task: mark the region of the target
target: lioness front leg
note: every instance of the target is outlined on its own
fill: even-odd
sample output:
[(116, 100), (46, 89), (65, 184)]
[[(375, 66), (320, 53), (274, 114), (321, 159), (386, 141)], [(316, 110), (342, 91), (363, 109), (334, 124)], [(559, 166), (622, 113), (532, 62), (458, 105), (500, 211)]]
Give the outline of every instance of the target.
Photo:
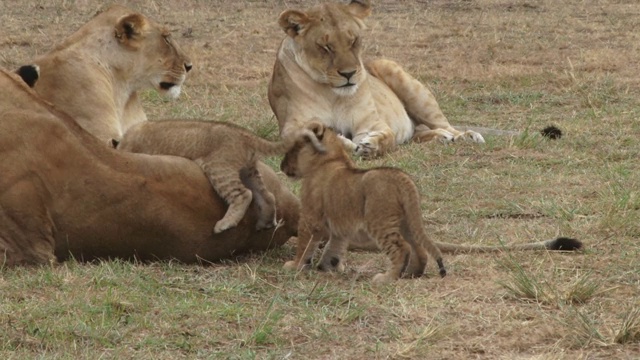
[(452, 127), (442, 112), (433, 94), (426, 86), (410, 75), (396, 62), (384, 59), (375, 59), (367, 63), (366, 67), (370, 74), (383, 81), (399, 98), (410, 116), (417, 126), (422, 125), (426, 126), (428, 130), (417, 131), (414, 140), (421, 141), (439, 140), (444, 142), (467, 139), (480, 143), (484, 143), (484, 139), (481, 134), (470, 130), (463, 132), (459, 131)]

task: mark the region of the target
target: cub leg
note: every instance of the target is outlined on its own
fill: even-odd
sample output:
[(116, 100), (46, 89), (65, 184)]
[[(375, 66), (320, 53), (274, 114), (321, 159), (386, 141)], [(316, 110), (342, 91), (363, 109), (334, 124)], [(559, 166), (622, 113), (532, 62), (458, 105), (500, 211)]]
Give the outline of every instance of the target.
[(372, 234), (373, 237), (376, 238), (382, 251), (386, 254), (390, 261), (390, 265), (388, 269), (385, 273), (379, 273), (374, 276), (373, 281), (378, 283), (394, 281), (400, 278), (400, 277), (408, 266), (411, 255), (411, 247), (404, 239), (399, 232), (395, 231), (381, 236)]
[(284, 265), (284, 268), (290, 270), (298, 270), (309, 269), (311, 266), (312, 259), (315, 252), (318, 248), (322, 240), (326, 238), (326, 229), (317, 225), (321, 222), (315, 221), (310, 221), (309, 216), (305, 214), (303, 209), (299, 223), (296, 250), (296, 254), (294, 260), (287, 261)]
[(244, 216), (252, 200), (252, 192), (244, 186), (240, 178), (239, 169), (218, 164), (213, 161), (208, 161), (206, 157), (205, 159), (196, 159), (195, 161), (203, 170), (208, 177), (214, 189), (225, 201), (229, 206), (223, 218), (218, 221), (215, 225), (214, 232), (219, 233), (223, 231), (236, 226)]
[(345, 270), (344, 259), (349, 243), (347, 239), (342, 238), (332, 235), (325, 247), (322, 256), (318, 265), (318, 270), (323, 271), (337, 271), (341, 272)]
[(480, 143), (484, 143), (484, 139), (481, 134), (470, 130), (461, 132), (452, 127), (442, 112), (434, 96), (428, 88), (406, 72), (400, 65), (393, 61), (384, 59), (375, 59), (367, 63), (366, 67), (370, 74), (383, 81), (398, 97), (402, 102), (407, 112), (417, 125), (425, 125), (427, 129), (423, 128), (415, 132), (414, 141), (428, 141), (436, 139), (442, 141), (450, 141), (468, 139)]
[(272, 228), (276, 225), (276, 202), (275, 197), (265, 186), (260, 173), (255, 164), (254, 165), (241, 171), (241, 176), (245, 183), (252, 192), (255, 201), (259, 211), (256, 227), (257, 230), (262, 230)]

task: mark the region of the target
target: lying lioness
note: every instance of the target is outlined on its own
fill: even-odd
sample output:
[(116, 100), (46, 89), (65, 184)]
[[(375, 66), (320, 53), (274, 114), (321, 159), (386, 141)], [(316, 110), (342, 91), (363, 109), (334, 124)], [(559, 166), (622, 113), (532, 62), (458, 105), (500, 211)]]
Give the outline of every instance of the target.
[(255, 231), (258, 214), (256, 206), (251, 206), (238, 226), (218, 235), (212, 232), (213, 224), (225, 214), (225, 202), (215, 194), (206, 176), (195, 162), (181, 157), (137, 154), (114, 150), (81, 128), (71, 117), (37, 96), (16, 74), (0, 69), (0, 142), (0, 213), (0, 265), (40, 264), (72, 257), (81, 260), (116, 257), (142, 260), (175, 259), (185, 262), (212, 261), (246, 252), (281, 245), (297, 232), (299, 201), (279, 180), (275, 173), (262, 163), (257, 164), (266, 187), (275, 196), (278, 216), (284, 224), (273, 231)]

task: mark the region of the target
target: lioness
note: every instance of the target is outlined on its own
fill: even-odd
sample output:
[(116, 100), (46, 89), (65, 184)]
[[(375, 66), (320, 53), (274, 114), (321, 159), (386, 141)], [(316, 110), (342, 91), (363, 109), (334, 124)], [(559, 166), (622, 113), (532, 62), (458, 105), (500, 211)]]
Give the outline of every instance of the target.
[(216, 195), (200, 167), (192, 161), (181, 157), (135, 154), (112, 149), (85, 131), (67, 114), (42, 99), (13, 73), (0, 69), (0, 174), (0, 246), (0, 265), (40, 264), (72, 257), (79, 260), (116, 257), (146, 260), (175, 259), (185, 262), (211, 261), (250, 251), (281, 245), (296, 233), (299, 209), (299, 201), (278, 179), (274, 172), (264, 165), (259, 164), (266, 187), (275, 197), (282, 226), (273, 231), (256, 231), (257, 211), (252, 205), (240, 225), (221, 234), (212, 234), (212, 223), (225, 214), (225, 202)]
[(469, 130), (462, 132), (455, 129), (449, 123), (429, 89), (407, 73), (397, 63), (382, 59), (369, 61), (365, 64), (361, 58), (363, 21), (371, 12), (370, 1), (354, 0), (347, 5), (331, 3), (320, 5), (306, 11), (286, 10), (280, 16), (278, 22), (287, 35), (280, 45), (268, 91), (270, 105), (278, 120), (280, 131), (283, 136), (314, 118), (331, 127), (351, 140), (344, 143), (357, 154), (367, 158), (379, 156), (412, 139), (416, 141), (428, 141), (434, 139), (449, 141), (465, 138), (478, 142), (485, 142), (479, 133)]
[[(310, 264), (313, 254), (323, 240), (328, 240), (319, 268), (338, 267), (351, 238), (362, 232), (374, 240), (391, 261), (391, 265), (387, 272), (378, 274), (373, 278), (374, 282), (384, 282), (398, 279), (409, 267), (411, 276), (422, 276), (427, 262), (427, 253), (435, 259), (441, 276), (445, 276), (446, 272), (439, 249), (428, 237), (422, 223), (420, 207), (420, 195), (416, 186), (408, 175), (396, 168), (357, 169), (344, 149), (342, 141), (334, 131), (319, 123), (312, 122), (307, 125), (324, 147), (325, 151), (318, 151), (307, 139), (299, 141), (285, 156), (281, 164), (281, 170), (290, 177), (302, 178), (301, 199), (302, 207), (298, 230), (296, 258), (286, 263), (284, 268), (301, 269)], [(409, 266), (410, 258), (413, 263)]]
[(83, 128), (103, 141), (105, 145), (113, 138), (119, 139), (130, 126), (147, 119), (137, 95), (139, 90), (153, 88), (171, 98), (177, 98), (187, 74), (192, 68), (191, 60), (180, 48), (167, 29), (141, 14), (117, 5), (100, 13), (48, 52), (36, 58), (34, 62), (40, 69), (40, 77), (34, 87), (35, 91), (73, 117)]
[[(128, 130), (120, 142), (114, 142), (115, 147), (125, 151), (155, 155), (172, 155), (185, 157), (195, 161), (204, 171), (216, 192), (225, 200), (229, 207), (224, 217), (216, 222), (214, 232), (219, 233), (237, 225), (244, 216), (252, 200), (256, 201), (259, 213), (256, 229), (263, 230), (276, 226), (276, 205), (274, 196), (265, 187), (257, 167), (258, 156), (282, 155), (292, 145), (290, 141), (271, 142), (261, 138), (247, 130), (229, 123), (210, 121), (184, 120), (165, 120), (159, 121), (145, 122), (135, 125)], [(309, 139), (321, 151), (322, 147), (312, 132), (304, 129), (300, 135)]]

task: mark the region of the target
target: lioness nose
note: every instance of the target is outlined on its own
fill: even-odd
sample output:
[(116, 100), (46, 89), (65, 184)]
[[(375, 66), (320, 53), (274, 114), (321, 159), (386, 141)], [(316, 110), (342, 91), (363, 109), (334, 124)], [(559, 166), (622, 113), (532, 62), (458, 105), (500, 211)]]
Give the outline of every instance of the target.
[(346, 78), (348, 81), (356, 72), (357, 71), (343, 72), (339, 71), (338, 73), (342, 76)]
[(188, 72), (192, 69), (192, 64), (190, 63), (186, 63), (185, 62), (184, 67), (187, 73)]

